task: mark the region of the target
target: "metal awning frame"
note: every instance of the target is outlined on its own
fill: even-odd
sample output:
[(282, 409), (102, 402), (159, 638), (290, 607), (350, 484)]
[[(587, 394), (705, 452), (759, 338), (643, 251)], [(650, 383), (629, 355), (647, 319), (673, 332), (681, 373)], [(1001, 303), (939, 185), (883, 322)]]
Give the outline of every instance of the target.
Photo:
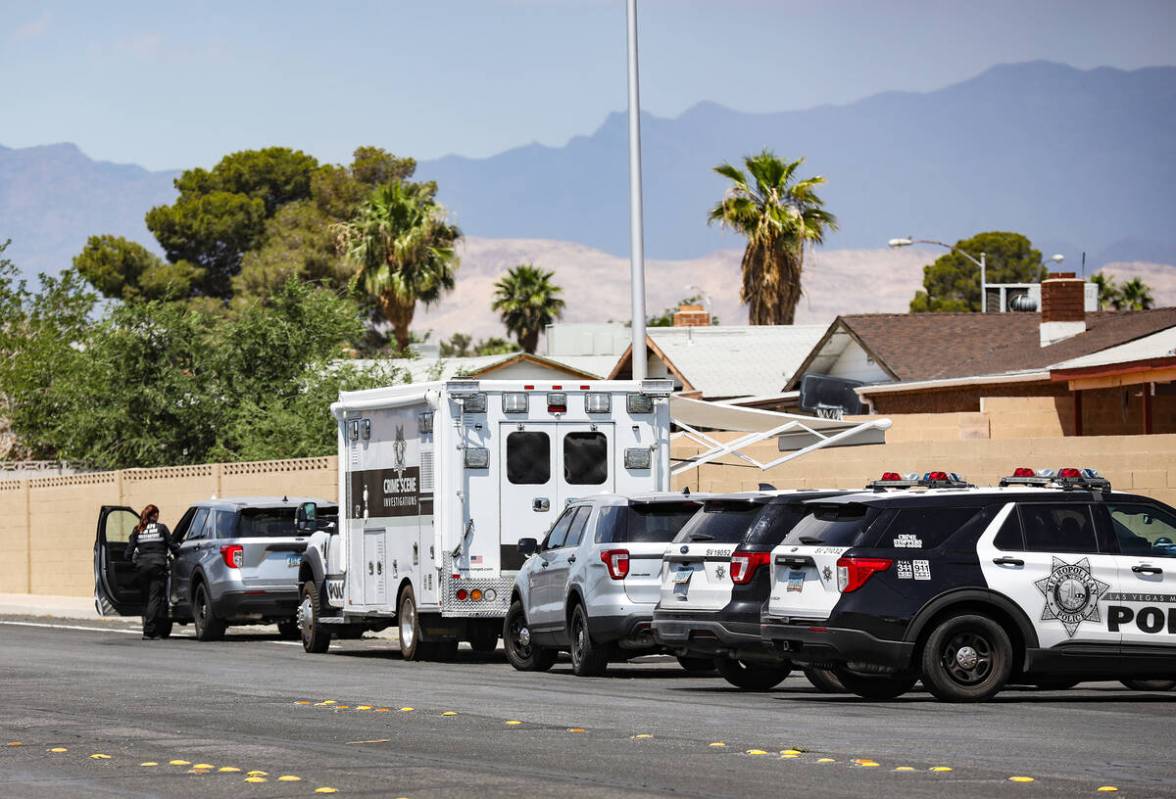
[[(884, 431), (890, 428), (892, 423), (889, 419), (870, 420), (832, 434), (823, 432), (795, 419), (790, 420), (774, 428), (764, 431), (750, 433), (725, 444), (710, 436), (674, 418), (673, 423), (681, 428), (687, 438), (709, 449), (697, 457), (674, 465), (671, 469), (672, 476), (680, 474), (727, 455), (732, 455), (764, 471), (818, 450), (845, 444), (854, 437), (866, 431)], [(818, 440), (803, 448), (793, 451), (766, 463), (761, 462), (743, 452), (742, 448), (791, 432), (805, 432)]]

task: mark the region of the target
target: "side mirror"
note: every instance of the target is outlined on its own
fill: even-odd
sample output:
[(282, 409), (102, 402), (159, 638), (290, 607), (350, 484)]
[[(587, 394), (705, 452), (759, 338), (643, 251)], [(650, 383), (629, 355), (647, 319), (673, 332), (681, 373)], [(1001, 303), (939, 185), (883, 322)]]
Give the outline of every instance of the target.
[(300, 532), (312, 532), (316, 530), (317, 526), (317, 507), (316, 503), (312, 501), (301, 503), (297, 508), (295, 513), (296, 529)]
[(533, 555), (538, 549), (538, 541), (534, 538), (523, 538), (518, 541), (517, 547), (518, 551), (524, 558)]

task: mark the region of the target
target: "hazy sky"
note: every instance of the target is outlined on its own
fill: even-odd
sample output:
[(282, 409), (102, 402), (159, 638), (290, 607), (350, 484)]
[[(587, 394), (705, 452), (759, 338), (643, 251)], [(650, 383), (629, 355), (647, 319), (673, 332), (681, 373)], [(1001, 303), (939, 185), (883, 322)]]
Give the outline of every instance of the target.
[[(0, 0), (0, 143), (10, 148), (72, 140), (93, 157), (165, 169), (211, 163), (230, 150), (274, 144), (297, 146), (325, 160), (343, 161), (357, 144), (377, 144), (420, 159), (455, 152), (478, 157), (532, 141), (555, 145), (596, 128), (608, 112), (625, 108), (625, 0), (385, 0), (381, 2), (220, 1), (95, 3)], [(1084, 68), (1105, 65), (1129, 68), (1176, 63), (1176, 0), (640, 0), (643, 107), (657, 115), (676, 115), (702, 99), (749, 111), (773, 111), (844, 102), (889, 89), (927, 90), (968, 78), (994, 64), (1045, 58)]]

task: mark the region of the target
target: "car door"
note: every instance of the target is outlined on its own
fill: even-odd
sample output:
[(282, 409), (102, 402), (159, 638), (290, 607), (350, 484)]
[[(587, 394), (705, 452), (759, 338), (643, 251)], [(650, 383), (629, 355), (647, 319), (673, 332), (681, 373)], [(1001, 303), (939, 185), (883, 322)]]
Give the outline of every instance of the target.
[(1105, 505), (1109, 521), (1119, 544), (1120, 590), (1110, 597), (1108, 625), (1121, 633), (1125, 653), (1142, 648), (1153, 651), (1157, 647), (1168, 648), (1168, 652), (1156, 651), (1157, 655), (1171, 657), (1176, 654), (1176, 513), (1157, 504), (1145, 502), (1108, 500)]
[(552, 553), (553, 557), (546, 571), (546, 576), (549, 582), (551, 594), (551, 603), (550, 612), (553, 625), (566, 622), (564, 613), (572, 568), (580, 556), (579, 547), (585, 533), (593, 508), (589, 504), (569, 509), (575, 511), (562, 546)]
[(211, 525), (207, 525), (210, 509), (205, 507), (190, 509), (176, 529), (181, 551), (172, 564), (170, 598), (173, 606), (186, 608), (190, 605), (192, 577), (203, 553), (211, 539)]
[(578, 508), (573, 507), (565, 510), (556, 522), (547, 536), (540, 551), (535, 556), (537, 561), (530, 573), (529, 595), (531, 604), (527, 615), (530, 626), (541, 631), (557, 626), (561, 618), (551, 609), (559, 604), (555, 597), (556, 590), (553, 567), (563, 556), (562, 552), (568, 531), (575, 517)]
[(145, 600), (143, 586), (139, 581), (136, 567), (126, 556), (126, 548), (131, 534), (140, 518), (134, 509), (123, 506), (102, 506), (99, 513), (94, 551), (95, 606), (99, 616), (142, 616)]
[(1093, 504), (1068, 500), (1064, 502), (1018, 502), (1000, 510), (978, 546), (981, 568), (990, 587), (1014, 600), (1034, 624), (1041, 647), (1086, 645), (1108, 656), (1117, 656), (1122, 634), (1108, 625), (1110, 597), (1120, 590), (1118, 547), (1102, 533), (1102, 525), (1096, 525)]

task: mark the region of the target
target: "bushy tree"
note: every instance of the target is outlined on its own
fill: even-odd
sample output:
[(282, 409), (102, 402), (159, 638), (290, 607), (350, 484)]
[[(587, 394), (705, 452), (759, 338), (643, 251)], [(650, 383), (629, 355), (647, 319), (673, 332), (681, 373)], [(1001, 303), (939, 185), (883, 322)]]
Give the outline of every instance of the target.
[[(957, 251), (949, 251), (924, 268), (923, 290), (918, 291), (910, 303), (910, 312), (977, 312), (981, 311), (980, 276), (978, 267)], [(1039, 283), (1048, 273), (1043, 265), (1041, 252), (1033, 248), (1029, 239), (1020, 233), (993, 231), (981, 233), (957, 242), (953, 247), (977, 259), (984, 253), (986, 258), (987, 283)]]
[(554, 273), (536, 267), (529, 262), (511, 268), (495, 285), (495, 292), (492, 309), (498, 313), (508, 332), (515, 337), (524, 352), (534, 353), (538, 345), (538, 339), (544, 328), (560, 317), (566, 302), (559, 296), (563, 290), (553, 282)]

